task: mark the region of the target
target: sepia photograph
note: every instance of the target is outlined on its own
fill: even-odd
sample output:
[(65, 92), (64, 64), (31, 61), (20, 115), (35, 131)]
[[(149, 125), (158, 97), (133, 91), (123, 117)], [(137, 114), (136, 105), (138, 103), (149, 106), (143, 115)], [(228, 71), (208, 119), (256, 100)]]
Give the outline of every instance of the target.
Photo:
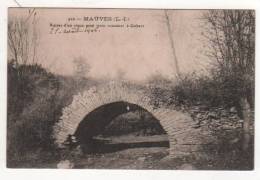
[(254, 170), (255, 90), (255, 9), (174, 9), (86, 8), (67, 8), (13, 7), (8, 9), (7, 46), (7, 109), (6, 168), (61, 169), (112, 169), (145, 170)]

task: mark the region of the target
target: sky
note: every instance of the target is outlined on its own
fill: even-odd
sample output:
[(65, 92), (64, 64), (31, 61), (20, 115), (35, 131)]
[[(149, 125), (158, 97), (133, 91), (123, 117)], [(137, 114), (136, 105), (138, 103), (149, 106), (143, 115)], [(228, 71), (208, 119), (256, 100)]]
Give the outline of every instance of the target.
[[(165, 10), (134, 9), (53, 9), (44, 8), (40, 9), (35, 9), (37, 16), (37, 28), (39, 35), (38, 51), (37, 52), (38, 62), (48, 69), (52, 72), (63, 75), (73, 75), (75, 70), (73, 60), (80, 57), (91, 66), (91, 70), (85, 75), (98, 78), (107, 77), (116, 78), (123, 71), (126, 79), (141, 81), (146, 79), (151, 75), (158, 74), (171, 78), (176, 74), (176, 68), (174, 62), (174, 58), (166, 22)], [(168, 10), (169, 20), (171, 27), (175, 50), (181, 73), (185, 73), (194, 71), (201, 72), (207, 65), (208, 60), (203, 53), (203, 46), (201, 34), (203, 30), (199, 19), (202, 12), (199, 10)], [(53, 24), (93, 24), (103, 24), (107, 25), (116, 24), (122, 24), (125, 26), (128, 24), (138, 24), (144, 26), (141, 28), (101, 28), (99, 32), (89, 33), (84, 32), (76, 33), (64, 33), (50, 34), (50, 23)], [(124, 17), (128, 20), (125, 22), (99, 22), (83, 21), (83, 17)], [(28, 9), (24, 8), (9, 8), (9, 20), (15, 17), (22, 17), (28, 15)], [(81, 18), (81, 20), (73, 21), (68, 21), (69, 18)]]

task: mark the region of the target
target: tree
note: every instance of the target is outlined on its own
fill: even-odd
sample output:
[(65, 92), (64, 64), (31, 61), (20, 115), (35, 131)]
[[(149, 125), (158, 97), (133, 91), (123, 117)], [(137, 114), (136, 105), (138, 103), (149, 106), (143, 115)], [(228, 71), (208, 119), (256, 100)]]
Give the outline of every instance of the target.
[(90, 66), (87, 62), (83, 57), (78, 57), (73, 60), (74, 68), (74, 75), (77, 77), (82, 78), (86, 76), (86, 75), (90, 70)]
[(126, 77), (124, 76), (126, 76), (126, 72), (122, 69), (121, 68), (117, 70), (116, 75), (116, 79), (119, 81), (125, 81)]
[(86, 77), (87, 73), (89, 73), (91, 67), (88, 63), (86, 59), (80, 56), (81, 57), (78, 57), (74, 58), (73, 62), (74, 68), (74, 74), (76, 81), (76, 87), (78, 88), (84, 86), (85, 82), (84, 80)]
[(208, 56), (216, 61), (213, 73), (219, 83), (223, 93), (223, 97), (233, 104), (238, 111), (238, 113), (243, 120), (243, 150), (247, 150), (249, 145), (250, 137), (249, 133), (251, 120), (251, 110), (254, 105), (253, 101), (254, 97), (254, 83), (255, 63), (254, 65), (255, 57), (255, 12), (251, 10), (210, 10), (203, 14), (203, 18), (206, 23), (207, 31), (205, 35), (209, 43), (209, 47)]
[(169, 17), (168, 12), (167, 10), (164, 10), (166, 21), (167, 28), (169, 37), (170, 39), (171, 48), (174, 60), (174, 62), (176, 73), (176, 77), (178, 78), (180, 77), (180, 73), (178, 61), (176, 54), (174, 43), (173, 33), (172, 30)]
[(29, 9), (28, 14), (27, 16), (17, 17), (11, 17), (9, 21), (8, 22), (8, 40), (9, 58), (15, 65), (16, 66), (23, 64), (29, 64), (27, 63), (34, 64), (37, 60), (37, 49), (38, 45), (39, 35), (36, 28), (37, 21), (35, 9)]

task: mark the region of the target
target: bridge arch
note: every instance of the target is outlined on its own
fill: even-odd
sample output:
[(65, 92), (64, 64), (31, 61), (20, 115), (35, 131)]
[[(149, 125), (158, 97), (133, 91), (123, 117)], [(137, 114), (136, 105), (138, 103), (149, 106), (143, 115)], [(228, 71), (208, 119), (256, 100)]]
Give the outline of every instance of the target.
[(74, 135), (79, 125), (86, 116), (94, 110), (103, 105), (118, 102), (125, 102), (137, 105), (143, 108), (152, 114), (159, 121), (161, 125), (168, 135), (169, 143), (169, 152), (170, 156), (174, 156), (185, 155), (197, 150), (201, 140), (198, 135), (199, 133), (197, 129), (193, 128), (196, 123), (188, 114), (171, 109), (166, 107), (155, 105), (143, 89), (137, 89), (131, 88), (126, 84), (112, 82), (102, 86), (96, 86), (89, 89), (82, 93), (75, 95), (71, 104), (63, 109), (62, 115), (59, 121), (55, 124), (53, 134), (56, 143), (59, 147), (63, 147), (64, 142), (65, 142), (69, 135)]

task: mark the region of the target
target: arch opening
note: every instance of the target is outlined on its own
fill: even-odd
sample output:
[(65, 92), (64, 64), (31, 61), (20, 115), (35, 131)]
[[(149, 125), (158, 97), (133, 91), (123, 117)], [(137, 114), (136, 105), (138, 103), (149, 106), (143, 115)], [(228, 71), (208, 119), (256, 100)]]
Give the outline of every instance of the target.
[(81, 121), (78, 125), (74, 134), (68, 137), (67, 142), (72, 143), (73, 138), (75, 139), (74, 144), (80, 146), (84, 153), (105, 153), (114, 152), (126, 149), (135, 148), (160, 147), (165, 147), (167, 150), (169, 147), (169, 142), (168, 135), (161, 124), (159, 120), (154, 117), (149, 111), (142, 107), (136, 104), (131, 103), (124, 101), (117, 101), (100, 106), (87, 114)]

